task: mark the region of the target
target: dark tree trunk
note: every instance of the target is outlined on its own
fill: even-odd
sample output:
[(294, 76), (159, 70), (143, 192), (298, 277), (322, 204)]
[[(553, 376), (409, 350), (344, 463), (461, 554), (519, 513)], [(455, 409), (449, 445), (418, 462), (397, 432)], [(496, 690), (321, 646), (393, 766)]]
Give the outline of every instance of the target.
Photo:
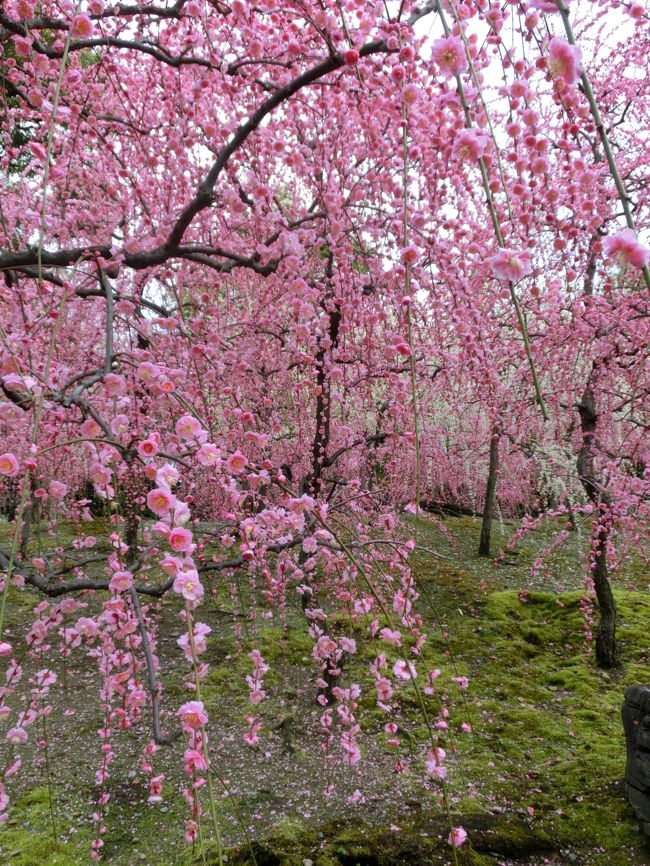
[(491, 532), (497, 485), (499, 462), (499, 443), (500, 437), (497, 429), (493, 429), (491, 436), (489, 458), (489, 467), (482, 521), (478, 555), (482, 557), (489, 557), (491, 549)]
[(607, 525), (601, 520), (595, 525), (592, 542), (595, 546), (595, 553), (592, 574), (600, 615), (600, 619), (596, 636), (596, 648), (595, 652), (597, 665), (605, 670), (616, 667), (619, 663), (616, 638), (616, 607), (608, 575), (606, 547), (608, 535)]
[[(315, 429), (312, 447), (312, 465), (311, 472), (303, 481), (302, 488), (317, 497), (320, 493), (323, 481), (322, 477), (323, 469), (326, 463), (330, 437), (331, 402), (330, 403), (331, 384), (329, 362), (332, 352), (338, 345), (341, 311), (339, 305), (334, 302), (331, 289), (323, 300), (323, 309), (328, 313), (329, 323), (327, 348), (320, 338), (315, 360), (316, 378), (316, 396)], [(326, 272), (326, 281), (331, 282), (334, 270), (334, 260), (331, 252), (328, 257)]]
[(607, 503), (606, 496), (596, 477), (594, 458), (596, 443), (596, 431), (598, 419), (594, 391), (594, 382), (597, 372), (597, 364), (594, 363), (588, 379), (582, 399), (578, 407), (581, 422), (582, 444), (577, 461), (577, 470), (579, 478), (590, 501), (596, 506), (592, 534), (593, 559), (591, 570), (600, 616), (596, 637), (596, 662), (600, 668), (611, 668), (617, 666), (619, 661), (616, 638), (616, 607), (608, 576), (607, 545), (609, 534), (609, 523), (604, 507)]

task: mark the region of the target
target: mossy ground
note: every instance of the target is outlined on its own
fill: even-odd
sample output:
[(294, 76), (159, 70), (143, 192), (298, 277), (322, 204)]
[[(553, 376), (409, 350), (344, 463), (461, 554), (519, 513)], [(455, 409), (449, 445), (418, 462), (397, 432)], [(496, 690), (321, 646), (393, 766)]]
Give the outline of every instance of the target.
[[(529, 567), (559, 527), (543, 527), (500, 567), (474, 556), (478, 522), (467, 518), (446, 519), (443, 531), (429, 520), (418, 527), (418, 541), (447, 558), (419, 552), (417, 571), (430, 637), (426, 645), (426, 663), (444, 669), (439, 683), (450, 711), (448, 795), (454, 818), (469, 830), (471, 843), (461, 849), (460, 866), (555, 862), (592, 866), (646, 866), (650, 859), (623, 793), (624, 747), (619, 707), (627, 684), (649, 681), (650, 597), (647, 574), (633, 561), (617, 585), (622, 668), (606, 674), (594, 668), (581, 602), (581, 557), (589, 532), (574, 537), (548, 561), (546, 578), (529, 581)], [(259, 866), (352, 866), (387, 866), (452, 863), (445, 840), (448, 828), (435, 791), (423, 787), (419, 761), (426, 748), (426, 729), (417, 702), (405, 683), (396, 710), (401, 746), (392, 752), (381, 730), (385, 719), (369, 695), (361, 701), (363, 763), (351, 771), (322, 760), (310, 641), (298, 616), (289, 612), (283, 624), (267, 618), (250, 623), (235, 617), (241, 600), (222, 592), (213, 611), (206, 605), (204, 617), (213, 628), (204, 698), (218, 724), (212, 734), (215, 764), (229, 792), (219, 806), (231, 866), (254, 863), (242, 826), (251, 839)], [(49, 728), (56, 733), (49, 754), (58, 842), (53, 841), (48, 793), (42, 772), (27, 761), (15, 780), (12, 818), (0, 831), (0, 864), (68, 866), (87, 863), (92, 827), (93, 774), (98, 765), (96, 679), (87, 659), (70, 660), (68, 695), (58, 692)], [(161, 751), (156, 771), (167, 775), (165, 804), (148, 806), (146, 782), (133, 768), (145, 739), (122, 731), (111, 783), (112, 800), (106, 816), (105, 861), (113, 866), (176, 866), (196, 859), (180, 839), (186, 807), (178, 791), (181, 746)], [(256, 711), (264, 724), (261, 749), (254, 753), (241, 744), (244, 717), (250, 710), (244, 676), (251, 671), (247, 650), (259, 647), (272, 668), (266, 678), (268, 698)], [(161, 657), (174, 658), (179, 627), (171, 601), (161, 611)], [(163, 662), (169, 713), (185, 698), (182, 667)], [(12, 590), (10, 627), (17, 632), (35, 601), (34, 594)], [(375, 650), (361, 650), (343, 678), (354, 681), (374, 655)], [(358, 787), (366, 797), (366, 805), (346, 806), (346, 797)], [(397, 756), (412, 764), (413, 773), (395, 775), (392, 767)], [(451, 677), (468, 675), (470, 688), (461, 693)], [(275, 729), (281, 720), (290, 720), (287, 738)], [(322, 794), (328, 782), (339, 792), (331, 799)], [(460, 722), (471, 722), (473, 734), (459, 733)]]

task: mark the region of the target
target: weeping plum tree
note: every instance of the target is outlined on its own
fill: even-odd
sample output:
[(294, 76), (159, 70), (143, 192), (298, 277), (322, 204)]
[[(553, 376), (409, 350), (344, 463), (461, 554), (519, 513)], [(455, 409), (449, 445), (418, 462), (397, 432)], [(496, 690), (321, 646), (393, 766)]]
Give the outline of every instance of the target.
[[(641, 3), (575, 0), (384, 2), (368, 0), (162, 0), (158, 3), (5, 0), (0, 11), (2, 130), (0, 134), (0, 305), (0, 496), (12, 526), (0, 553), (3, 587), (0, 611), (1, 711), (7, 758), (1, 762), (0, 811), (5, 818), (22, 745), (34, 736), (57, 680), (53, 656), (77, 651), (97, 660), (98, 705), (105, 721), (99, 732), (94, 860), (101, 860), (112, 763), (124, 728), (141, 730), (152, 803), (163, 796), (155, 749), (184, 737), (188, 844), (214, 836), (222, 860), (216, 786), (208, 745), (212, 720), (202, 696), (209, 633), (204, 599), (224, 593), (242, 573), (268, 616), (279, 616), (298, 595), (313, 645), (314, 691), (322, 708), (322, 736), (350, 767), (361, 760), (360, 695), (370, 692), (391, 727), (395, 692), (413, 688), (430, 734), (420, 755), (446, 809), (445, 731), (449, 727), (422, 652), (428, 633), (411, 568), (412, 524), (399, 516), (427, 499), (471, 507), (483, 498), (489, 520), (499, 462), (499, 507), (507, 514), (533, 510), (541, 471), (557, 475), (564, 504), (577, 503), (593, 524), (589, 574), (604, 619), (596, 644), (599, 664), (615, 663), (614, 623), (606, 557), (615, 543), (647, 537), (650, 478), (628, 468), (649, 465), (649, 304), (648, 15)], [(187, 700), (179, 707), (165, 697), (157, 637), (159, 599), (174, 599), (180, 609), (178, 651), (187, 667)], [(258, 745), (266, 663), (258, 649), (250, 653), (248, 746)], [(42, 596), (25, 634), (5, 634), (15, 589)], [(364, 637), (376, 658), (357, 683), (336, 680)], [(99, 503), (109, 522), (102, 544), (83, 527)], [(577, 479), (557, 457), (569, 442), (579, 456)], [(480, 454), (492, 434), (490, 484)], [(32, 540), (42, 529), (54, 540), (45, 553)], [(466, 835), (451, 823), (449, 841), (454, 852)], [(73, 541), (61, 536), (61, 519), (72, 521)], [(37, 675), (24, 670), (23, 657), (39, 662)]]

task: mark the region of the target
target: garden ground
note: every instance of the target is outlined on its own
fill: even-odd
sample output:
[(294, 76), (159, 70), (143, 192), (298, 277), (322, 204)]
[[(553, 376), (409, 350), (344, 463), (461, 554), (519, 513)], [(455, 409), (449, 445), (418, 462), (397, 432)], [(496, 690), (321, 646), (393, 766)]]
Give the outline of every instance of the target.
[[(622, 667), (614, 672), (599, 672), (593, 665), (581, 595), (583, 554), (589, 531), (573, 532), (565, 545), (549, 557), (548, 566), (531, 579), (531, 565), (557, 534), (559, 524), (550, 522), (526, 537), (499, 565), (474, 557), (479, 527), (472, 517), (420, 521), (417, 542), (430, 551), (417, 553), (417, 574), (429, 635), (426, 663), (444, 670), (439, 681), (450, 711), (448, 795), (453, 822), (467, 828), (470, 840), (459, 852), (460, 863), (477, 865), (554, 863), (599, 866), (647, 866), (650, 856), (623, 791), (624, 745), (619, 711), (627, 684), (649, 682), (650, 577), (634, 559), (624, 563), (616, 582)], [(357, 767), (346, 769), (335, 746), (330, 761), (323, 756), (310, 641), (297, 609), (282, 622), (259, 616), (251, 622), (238, 614), (250, 587), (246, 579), (201, 611), (213, 630), (206, 659), (211, 665), (203, 696), (210, 714), (212, 760), (221, 788), (220, 815), (229, 866), (310, 866), (388, 866), (451, 863), (448, 820), (434, 786), (426, 786), (420, 758), (426, 751), (426, 725), (407, 683), (400, 690), (397, 715), (400, 746), (391, 747), (366, 679), (356, 677), (374, 656), (376, 648), (362, 648), (342, 679), (364, 684), (361, 715), (363, 759)], [(71, 866), (89, 862), (88, 847), (93, 831), (94, 773), (99, 764), (97, 677), (90, 660), (77, 653), (56, 665), (59, 680), (48, 725), (48, 755), (26, 753), (12, 792), (15, 802), (9, 821), (0, 831), (0, 864)], [(149, 806), (147, 779), (138, 772), (138, 755), (147, 738), (130, 731), (116, 732), (116, 758), (111, 770), (103, 861), (112, 866), (169, 866), (203, 861), (183, 843), (182, 745), (158, 751), (155, 770), (166, 775), (164, 803)], [(172, 598), (161, 605), (159, 646), (170, 726), (175, 708), (187, 697), (182, 685), (184, 666), (174, 642), (181, 632)], [(271, 667), (266, 677), (267, 700), (255, 709), (264, 725), (259, 749), (251, 750), (241, 740), (250, 706), (245, 678), (251, 667), (246, 652), (258, 647)], [(12, 591), (11, 629), (16, 637), (38, 598), (29, 591)], [(497, 546), (514, 531), (514, 522), (497, 526)], [(459, 692), (453, 676), (469, 677), (467, 692)], [(408, 773), (393, 772), (398, 756), (413, 769)], [(346, 799), (358, 789), (365, 801), (351, 807)], [(473, 733), (460, 733), (461, 721), (471, 724)], [(100, 536), (101, 525), (87, 530)], [(349, 631), (350, 623), (332, 623)]]

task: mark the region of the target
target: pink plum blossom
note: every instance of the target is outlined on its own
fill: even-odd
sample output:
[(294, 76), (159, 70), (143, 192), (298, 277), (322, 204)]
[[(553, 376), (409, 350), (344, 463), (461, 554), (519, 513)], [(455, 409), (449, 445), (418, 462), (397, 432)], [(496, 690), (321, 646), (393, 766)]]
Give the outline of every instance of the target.
[(168, 537), (168, 541), (172, 549), (176, 552), (189, 552), (192, 548), (192, 540), (193, 536), (191, 531), (182, 527), (175, 527), (170, 533)]
[(469, 65), (462, 41), (457, 36), (450, 36), (434, 40), (432, 48), (432, 58), (439, 68), (440, 72), (447, 77), (451, 77), (459, 75), (468, 69)]
[(528, 275), (532, 272), (532, 264), (530, 256), (527, 251), (517, 251), (507, 248), (502, 248), (490, 261), (493, 273), (500, 279), (506, 280), (514, 282), (519, 280)]
[(451, 832), (448, 838), (448, 843), (455, 848), (457, 848), (463, 845), (467, 838), (467, 832), (461, 827), (454, 827)]
[(576, 84), (582, 73), (581, 51), (579, 47), (572, 45), (560, 37), (553, 37), (549, 43), (549, 69), (554, 78), (563, 80), (566, 85), (572, 86)]
[(459, 133), (454, 141), (453, 152), (456, 157), (463, 160), (477, 160), (484, 155), (486, 151), (487, 141), (485, 133), (475, 129), (465, 129)]
[(147, 496), (147, 505), (150, 510), (158, 516), (163, 517), (175, 506), (176, 500), (169, 490), (164, 488), (159, 487), (150, 491)]
[(181, 706), (177, 712), (185, 728), (190, 729), (194, 729), (202, 727), (208, 722), (208, 716), (201, 701), (189, 701)]
[(606, 255), (613, 259), (621, 265), (631, 265), (637, 268), (641, 268), (650, 264), (650, 249), (639, 242), (635, 233), (630, 229), (624, 229), (604, 239), (603, 245)]
[(123, 592), (128, 590), (133, 584), (133, 576), (131, 572), (127, 571), (117, 571), (112, 576), (109, 585), (110, 589), (114, 592)]
[(0, 475), (3, 475), (7, 477), (14, 477), (18, 474), (20, 469), (18, 461), (13, 453), (7, 452), (0, 455)]

